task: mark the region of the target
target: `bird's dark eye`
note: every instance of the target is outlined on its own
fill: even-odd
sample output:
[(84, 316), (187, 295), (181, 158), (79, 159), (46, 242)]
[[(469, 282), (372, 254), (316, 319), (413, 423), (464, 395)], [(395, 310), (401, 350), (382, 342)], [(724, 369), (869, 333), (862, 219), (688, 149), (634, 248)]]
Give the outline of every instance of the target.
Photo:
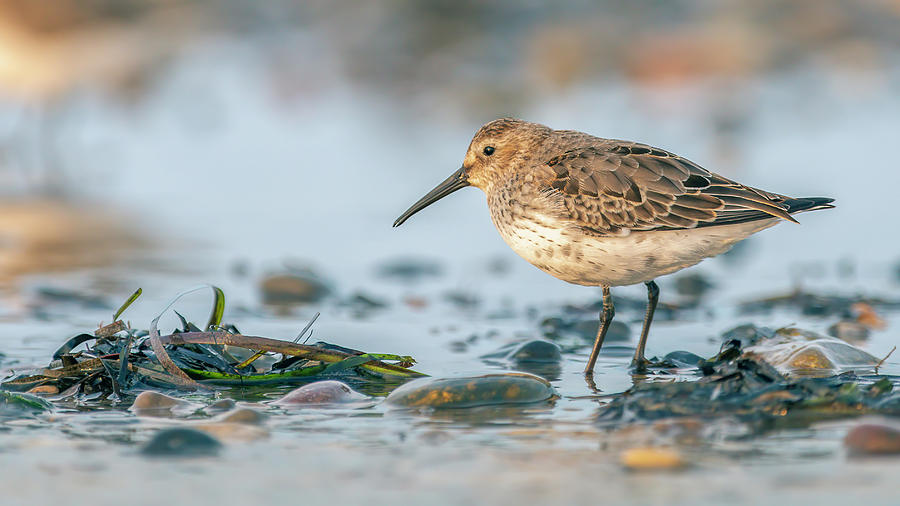
[(495, 148), (491, 146), (487, 146), (483, 149), (483, 153), (488, 156), (490, 156), (495, 152)]

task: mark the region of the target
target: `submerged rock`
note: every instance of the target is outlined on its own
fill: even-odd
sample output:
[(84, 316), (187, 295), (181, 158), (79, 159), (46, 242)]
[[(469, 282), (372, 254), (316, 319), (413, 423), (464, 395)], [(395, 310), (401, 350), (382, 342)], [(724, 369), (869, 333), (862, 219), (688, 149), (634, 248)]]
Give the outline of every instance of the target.
[(468, 408), (477, 406), (534, 403), (552, 399), (557, 395), (549, 382), (537, 376), (523, 373), (504, 373), (471, 377), (424, 379), (414, 381), (397, 388), (387, 397), (386, 402), (392, 405), (407, 408)]
[(288, 407), (297, 407), (307, 405), (340, 404), (368, 401), (369, 397), (354, 390), (343, 382), (331, 380), (326, 380), (308, 384), (293, 390), (271, 404)]
[(852, 428), (845, 437), (843, 442), (849, 453), (855, 455), (877, 455), (900, 454), (900, 427), (878, 423), (862, 423)]
[(196, 429), (179, 427), (164, 429), (159, 432), (141, 448), (140, 452), (144, 455), (158, 457), (193, 457), (214, 456), (221, 450), (222, 444), (215, 438), (205, 432)]

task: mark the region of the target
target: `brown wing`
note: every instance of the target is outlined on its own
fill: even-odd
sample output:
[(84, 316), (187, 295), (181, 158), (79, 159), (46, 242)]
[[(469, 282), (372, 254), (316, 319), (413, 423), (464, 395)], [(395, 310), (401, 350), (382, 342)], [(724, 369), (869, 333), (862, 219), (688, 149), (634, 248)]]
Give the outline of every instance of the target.
[(564, 152), (546, 162), (546, 184), (561, 195), (566, 210), (580, 226), (600, 234), (618, 234), (624, 229), (641, 231), (661, 229), (678, 229), (738, 223), (773, 217), (794, 221), (789, 212), (788, 197), (770, 193), (743, 185), (708, 171), (688, 160), (666, 151), (641, 144), (622, 141), (607, 141), (596, 145)]

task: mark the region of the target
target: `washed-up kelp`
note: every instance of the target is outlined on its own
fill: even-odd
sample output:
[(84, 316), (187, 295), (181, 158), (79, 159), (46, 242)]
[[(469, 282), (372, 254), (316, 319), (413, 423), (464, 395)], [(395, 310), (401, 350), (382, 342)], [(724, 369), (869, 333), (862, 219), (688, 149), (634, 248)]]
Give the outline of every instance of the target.
[(875, 374), (858, 376), (854, 371), (822, 378), (794, 377), (783, 374), (766, 362), (742, 351), (740, 339), (726, 342), (717, 356), (700, 363), (698, 367), (701, 378), (696, 381), (638, 383), (603, 407), (598, 417), (600, 425), (617, 425), (625, 423), (644, 422), (676, 417), (695, 417), (705, 419), (728, 417), (739, 420), (763, 430), (769, 427), (795, 424), (800, 425), (816, 420), (874, 413), (900, 416), (900, 394), (892, 391), (897, 378)]
[(220, 289), (212, 287), (215, 297), (212, 313), (204, 331), (178, 314), (182, 326), (168, 335), (160, 335), (157, 325), (162, 313), (152, 321), (149, 330), (132, 329), (117, 317), (141, 294), (140, 289), (114, 314), (113, 323), (100, 328), (91, 334), (85, 333), (72, 337), (55, 352), (49, 367), (17, 375), (2, 382), (3, 390), (22, 391), (37, 389), (50, 393), (89, 395), (93, 398), (147, 386), (163, 388), (202, 389), (217, 385), (251, 385), (309, 381), (324, 378), (339, 377), (355, 381), (400, 383), (424, 375), (408, 368), (416, 362), (410, 357), (388, 354), (367, 353), (322, 342), (311, 345), (298, 343), (312, 324), (307, 326), (293, 342), (241, 334), (235, 326), (221, 324), (224, 307), (224, 295)]

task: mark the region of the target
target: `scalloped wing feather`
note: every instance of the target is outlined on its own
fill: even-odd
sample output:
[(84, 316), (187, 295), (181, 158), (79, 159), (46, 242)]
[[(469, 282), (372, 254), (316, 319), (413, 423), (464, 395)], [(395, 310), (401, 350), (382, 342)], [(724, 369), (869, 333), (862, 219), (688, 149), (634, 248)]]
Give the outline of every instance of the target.
[(581, 228), (603, 235), (615, 235), (630, 231), (667, 230), (731, 224), (774, 217), (792, 221), (790, 198), (743, 185), (706, 170), (690, 161), (667, 151), (643, 144), (621, 141), (597, 139), (592, 145), (567, 151), (547, 160), (543, 176), (545, 184), (562, 198), (565, 211)]

